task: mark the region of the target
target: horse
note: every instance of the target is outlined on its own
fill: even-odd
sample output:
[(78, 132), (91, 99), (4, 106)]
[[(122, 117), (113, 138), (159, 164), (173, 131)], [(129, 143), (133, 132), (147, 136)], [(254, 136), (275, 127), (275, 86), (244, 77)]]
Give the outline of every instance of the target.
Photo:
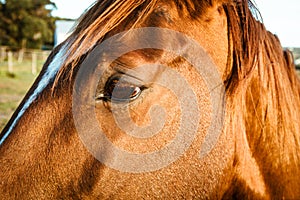
[[(0, 148), (0, 183), (1, 199), (209, 199), (300, 199), (300, 82), (296, 73), (291, 53), (283, 49), (277, 36), (267, 31), (253, 2), (246, 0), (102, 0), (92, 5), (80, 19), (71, 35), (51, 52), (35, 82), (1, 133)], [(211, 79), (216, 80), (214, 87), (209, 87)], [(220, 126), (211, 126), (217, 118)], [(207, 150), (203, 150), (206, 141), (210, 141)], [(214, 88), (219, 88), (217, 95), (213, 96)], [(217, 74), (219, 78), (214, 79), (212, 74)], [(102, 136), (98, 130), (100, 126)]]

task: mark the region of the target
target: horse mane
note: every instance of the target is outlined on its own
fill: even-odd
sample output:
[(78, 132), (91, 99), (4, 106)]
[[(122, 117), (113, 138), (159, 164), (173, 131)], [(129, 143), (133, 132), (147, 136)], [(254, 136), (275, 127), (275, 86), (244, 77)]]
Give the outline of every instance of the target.
[[(274, 35), (266, 30), (263, 24), (255, 18), (256, 9), (251, 1), (245, 0), (222, 0), (223, 7), (227, 16), (229, 48), (228, 65), (223, 77), (226, 88), (227, 96), (232, 105), (230, 112), (231, 119), (230, 124), (232, 132), (245, 132), (252, 152), (260, 167), (268, 185), (279, 184), (277, 179), (284, 179), (283, 183), (296, 174), (300, 175), (300, 153), (300, 140), (299, 136), (300, 130), (300, 81), (296, 74), (292, 54), (282, 49), (279, 39)], [(79, 62), (81, 57), (92, 49), (95, 45), (104, 40), (111, 31), (116, 30), (121, 23), (125, 24), (129, 29), (139, 26), (151, 14), (159, 0), (103, 0), (96, 3), (81, 19), (76, 29), (68, 39), (70, 45), (67, 57), (55, 80), (54, 85), (58, 84), (58, 80), (67, 72), (72, 72)], [(183, 11), (189, 14), (192, 19), (197, 17), (197, 13), (218, 0), (195, 1), (189, 0), (173, 0), (179, 11)], [(290, 170), (285, 178), (279, 175), (287, 174), (286, 169)], [(271, 191), (277, 194), (284, 191)], [(297, 183), (298, 176), (294, 178)], [(270, 162), (269, 166), (264, 165)]]
[(244, 0), (224, 5), (224, 9), (227, 15), (228, 23), (228, 34), (232, 56), (228, 58), (229, 62), (226, 72), (224, 76), (227, 94), (232, 105), (231, 116), (231, 131), (238, 133), (244, 132), (247, 138), (252, 154), (259, 166), (265, 181), (271, 194), (276, 194), (279, 196), (284, 196), (290, 194), (299, 194), (292, 185), (300, 185), (298, 178), (300, 174), (300, 122), (300, 82), (296, 72), (292, 54), (288, 51), (283, 49), (277, 36), (267, 31), (263, 24), (258, 21), (253, 15), (253, 5), (250, 1)]
[[(125, 25), (128, 31), (129, 30), (142, 25), (145, 19), (155, 10), (155, 5), (161, 1), (157, 0), (105, 0), (101, 1), (97, 1), (80, 19), (74, 31), (65, 42), (69, 44), (65, 62), (59, 71), (55, 80), (53, 88), (58, 84), (58, 80), (66, 75), (70, 78), (74, 69), (78, 64), (82, 55), (87, 53), (95, 46), (103, 41), (108, 34), (112, 31), (117, 31), (119, 25), (122, 23), (122, 31), (126, 30)], [(188, 15), (195, 19), (200, 13), (202, 11), (213, 4), (214, 0), (192, 1), (194, 0), (174, 0), (174, 4), (176, 5), (178, 12), (184, 15)]]
[(80, 18), (75, 30), (74, 31), (65, 42), (68, 43), (68, 47), (69, 51), (65, 61), (63, 65), (58, 73), (54, 83), (54, 86), (58, 84), (58, 80), (66, 75), (70, 78), (72, 77), (72, 72), (79, 62), (82, 55), (87, 53), (96, 45), (100, 43), (104, 39), (107, 34), (118, 27), (121, 23), (130, 18), (130, 28), (133, 28), (151, 13), (157, 0), (125, 0), (127, 1), (119, 0), (104, 0), (102, 1), (98, 1)]

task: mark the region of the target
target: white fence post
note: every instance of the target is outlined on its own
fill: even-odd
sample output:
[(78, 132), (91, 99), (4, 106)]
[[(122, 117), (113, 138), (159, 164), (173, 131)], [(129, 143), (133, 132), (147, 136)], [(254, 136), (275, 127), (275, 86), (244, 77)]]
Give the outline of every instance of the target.
[(25, 49), (24, 50), (23, 48), (19, 50), (18, 53), (18, 63), (22, 63), (23, 61)]
[(10, 50), (8, 53), (8, 71), (9, 73), (13, 73), (13, 54)]

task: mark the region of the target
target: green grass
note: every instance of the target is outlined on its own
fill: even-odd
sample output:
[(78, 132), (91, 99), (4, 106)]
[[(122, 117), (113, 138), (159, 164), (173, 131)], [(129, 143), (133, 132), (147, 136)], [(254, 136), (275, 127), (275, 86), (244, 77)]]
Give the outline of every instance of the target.
[[(20, 64), (14, 63), (13, 70), (13, 74), (8, 73), (7, 62), (0, 62), (0, 132), (4, 127), (7, 122), (17, 107), (24, 96), (31, 86), (37, 75), (33, 75), (31, 72), (31, 64), (29, 61), (25, 61)], [(42, 61), (38, 61), (38, 72), (42, 66)]]

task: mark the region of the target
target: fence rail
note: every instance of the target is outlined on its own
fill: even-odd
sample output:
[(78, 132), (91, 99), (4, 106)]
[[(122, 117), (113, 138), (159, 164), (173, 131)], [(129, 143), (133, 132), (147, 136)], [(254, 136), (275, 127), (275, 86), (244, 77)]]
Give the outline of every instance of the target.
[(30, 69), (32, 74), (37, 74), (39, 70), (40, 66), (40, 63), (44, 63), (51, 51), (47, 51), (28, 49), (23, 49), (17, 50), (17, 51), (5, 46), (0, 46), (0, 62), (2, 67), (6, 65), (7, 67), (7, 71), (12, 74), (14, 73), (15, 69), (15, 67), (25, 62), (30, 62)]

